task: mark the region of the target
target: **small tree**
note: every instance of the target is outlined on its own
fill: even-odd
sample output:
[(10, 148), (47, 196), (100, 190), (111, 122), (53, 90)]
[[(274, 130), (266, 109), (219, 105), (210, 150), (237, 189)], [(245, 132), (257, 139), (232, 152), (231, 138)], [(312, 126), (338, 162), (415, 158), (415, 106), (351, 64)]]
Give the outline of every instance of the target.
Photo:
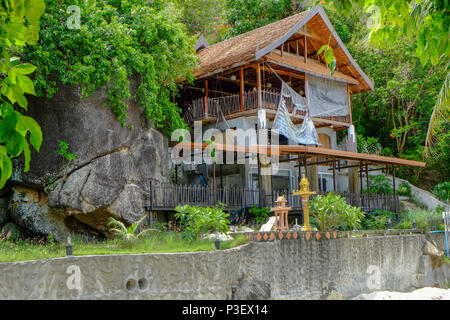
[(206, 208), (184, 205), (186, 206), (179, 206), (174, 209), (178, 212), (174, 215), (180, 223), (183, 230), (183, 234), (185, 238), (192, 240), (196, 239), (202, 235), (211, 232), (226, 233), (229, 229), (229, 225), (230, 221), (228, 219), (229, 214), (223, 211), (225, 204), (220, 203), (212, 208), (208, 207)]
[(364, 214), (361, 209), (347, 204), (344, 198), (334, 193), (330, 193), (325, 196), (318, 196), (311, 201), (310, 209), (312, 215), (317, 223), (318, 227), (320, 231), (335, 230), (354, 230), (361, 227), (361, 223), (364, 217)]
[(130, 249), (134, 241), (141, 237), (146, 233), (153, 229), (146, 229), (137, 234), (136, 235), (136, 231), (141, 222), (148, 216), (146, 214), (138, 221), (133, 224), (127, 228), (124, 223), (115, 219), (111, 217), (107, 225), (108, 227), (112, 227), (109, 231), (117, 235), (123, 239), (127, 242)]

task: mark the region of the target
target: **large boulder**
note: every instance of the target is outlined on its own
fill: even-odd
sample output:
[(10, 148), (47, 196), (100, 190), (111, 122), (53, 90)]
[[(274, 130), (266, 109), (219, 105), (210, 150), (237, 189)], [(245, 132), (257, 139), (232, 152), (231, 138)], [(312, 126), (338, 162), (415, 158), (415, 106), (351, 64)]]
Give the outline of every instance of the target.
[(423, 246), (422, 251), (424, 255), (429, 256), (432, 264), (433, 269), (435, 269), (441, 267), (444, 262), (444, 252), (438, 248), (436, 244), (429, 241), (428, 242), (427, 240)]
[[(108, 101), (106, 88), (99, 89), (88, 98), (82, 98), (78, 87), (63, 86), (52, 99), (40, 98), (31, 99), (28, 115), (34, 118), (41, 126), (44, 138), (40, 153), (32, 152), (31, 170), (24, 174), (22, 160), (16, 161), (12, 181), (15, 186), (10, 202), (11, 218), (20, 225), (37, 233), (47, 234), (51, 233), (57, 238), (63, 239), (75, 224), (77, 229), (98, 231), (107, 236), (107, 220), (112, 217), (128, 223), (133, 223), (145, 214), (145, 205), (148, 199), (149, 181), (167, 182), (169, 174), (168, 163), (168, 140), (163, 134), (152, 128), (143, 114), (143, 109), (133, 101), (129, 101), (127, 126), (123, 127), (109, 107), (104, 106)], [(76, 154), (76, 160), (69, 162), (55, 152), (59, 149), (58, 140), (69, 143), (69, 151)], [(28, 196), (37, 192), (40, 196)]]

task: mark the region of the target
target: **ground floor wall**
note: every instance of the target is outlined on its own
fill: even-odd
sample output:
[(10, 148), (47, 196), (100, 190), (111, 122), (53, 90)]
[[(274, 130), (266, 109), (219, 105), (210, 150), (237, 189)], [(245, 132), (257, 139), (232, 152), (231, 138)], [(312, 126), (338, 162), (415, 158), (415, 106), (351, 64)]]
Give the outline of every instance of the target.
[[(262, 299), (306, 299), (349, 298), (376, 290), (406, 291), (415, 287), (433, 285), (436, 278), (422, 251), (426, 238), (422, 234), (363, 238), (349, 238), (341, 237), (328, 239), (325, 235), (308, 237), (301, 232), (299, 238), (262, 242), (252, 242), (241, 247), (223, 251), (191, 253), (90, 256), (57, 259), (41, 261), (0, 264), (0, 299)], [(440, 274), (439, 282), (450, 281), (450, 267)]]

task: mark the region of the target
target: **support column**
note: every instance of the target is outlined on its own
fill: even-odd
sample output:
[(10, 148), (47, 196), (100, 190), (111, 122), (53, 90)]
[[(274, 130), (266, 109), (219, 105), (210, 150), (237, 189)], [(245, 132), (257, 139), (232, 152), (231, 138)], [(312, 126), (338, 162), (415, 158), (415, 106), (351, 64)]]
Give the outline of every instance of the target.
[(369, 213), (371, 211), (370, 200), (370, 183), (368, 167), (369, 166), (366, 162), (365, 172), (366, 170), (366, 180), (367, 186), (368, 202), (368, 209)]
[(393, 185), (394, 203), (395, 212), (397, 213), (397, 224), (399, 221), (399, 209), (397, 205), (397, 194), (396, 190), (395, 173), (395, 168), (396, 167), (392, 166)]
[(336, 177), (336, 163), (334, 157), (333, 160), (333, 188), (334, 192), (337, 192)]
[(208, 93), (209, 89), (208, 80), (205, 80), (204, 87), (205, 94), (204, 101), (204, 112), (206, 118), (208, 115)]
[(244, 68), (245, 67), (241, 66), (240, 71), (240, 111), (243, 112), (244, 110), (244, 98), (245, 90), (244, 73)]
[(257, 86), (258, 102), (258, 108), (261, 109), (262, 107), (262, 93), (261, 76), (261, 67), (260, 63), (258, 63), (256, 69)]

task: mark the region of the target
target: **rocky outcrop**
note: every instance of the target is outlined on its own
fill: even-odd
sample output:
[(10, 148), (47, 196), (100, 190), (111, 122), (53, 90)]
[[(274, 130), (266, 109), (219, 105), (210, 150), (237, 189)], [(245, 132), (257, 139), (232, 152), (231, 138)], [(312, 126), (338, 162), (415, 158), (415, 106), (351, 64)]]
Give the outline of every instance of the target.
[[(135, 222), (145, 214), (144, 208), (148, 197), (149, 181), (166, 182), (169, 175), (168, 164), (168, 141), (159, 131), (152, 129), (142, 113), (143, 109), (133, 101), (129, 101), (127, 127), (123, 127), (109, 108), (104, 106), (108, 101), (105, 87), (100, 89), (86, 99), (82, 98), (77, 87), (65, 86), (52, 99), (38, 98), (31, 100), (28, 115), (32, 116), (41, 126), (44, 138), (40, 153), (33, 152), (30, 172), (24, 173), (21, 161), (16, 161), (12, 181), (14, 186), (9, 204), (11, 219), (21, 226), (39, 234), (53, 234), (57, 240), (66, 238), (68, 232), (77, 232), (86, 233), (96, 236), (97, 231), (104, 235), (108, 235), (106, 224), (109, 216), (130, 223)], [(55, 152), (59, 149), (58, 140), (69, 143), (69, 151), (76, 154), (76, 160), (69, 162)]]

